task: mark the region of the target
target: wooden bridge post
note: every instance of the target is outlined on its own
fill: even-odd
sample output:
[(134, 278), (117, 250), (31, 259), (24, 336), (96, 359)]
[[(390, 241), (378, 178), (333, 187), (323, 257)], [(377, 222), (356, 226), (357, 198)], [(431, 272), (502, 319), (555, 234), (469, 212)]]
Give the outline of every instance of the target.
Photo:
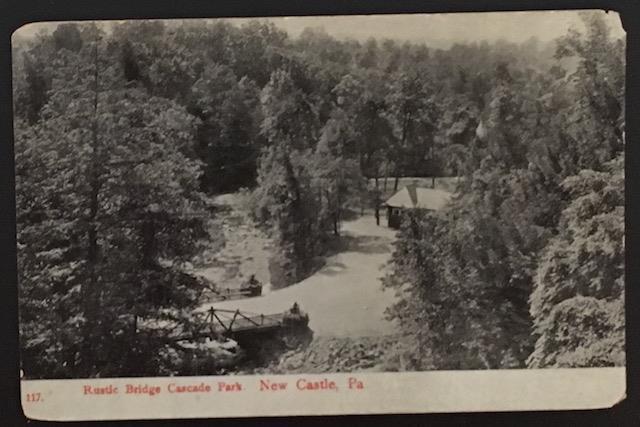
[(228, 332), (230, 333), (232, 332), (232, 328), (235, 321), (237, 317), (240, 313), (239, 309), (238, 308), (235, 312), (233, 317), (228, 327)]

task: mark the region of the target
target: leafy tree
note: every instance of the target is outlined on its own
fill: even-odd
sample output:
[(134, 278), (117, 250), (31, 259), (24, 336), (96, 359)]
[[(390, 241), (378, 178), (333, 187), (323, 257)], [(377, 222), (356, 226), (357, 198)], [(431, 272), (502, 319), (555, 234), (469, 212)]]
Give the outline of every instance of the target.
[(276, 143), (285, 145), (293, 149), (302, 150), (313, 147), (317, 133), (317, 118), (314, 106), (309, 98), (295, 84), (290, 73), (284, 70), (277, 70), (272, 74), (268, 84), (262, 89), (261, 102), (263, 120), (261, 124), (261, 133), (271, 145)]
[(393, 137), (392, 128), (386, 117), (385, 89), (382, 74), (374, 72), (368, 72), (361, 74), (347, 74), (333, 90), (335, 94), (337, 104), (351, 118), (357, 150), (360, 173), (367, 178), (374, 178), (375, 185), (372, 202), (376, 218), (379, 218), (380, 193), (379, 184), (379, 178), (388, 168)]
[(306, 156), (309, 152), (308, 147), (311, 143), (313, 123), (308, 122), (314, 118), (302, 93), (295, 85), (288, 73), (281, 69), (272, 74), (269, 84), (262, 90), (261, 101), (263, 120), (260, 133), (267, 139), (269, 145), (262, 156), (258, 173), (258, 186), (254, 193), (256, 215), (261, 222), (269, 225), (275, 238), (276, 244), (275, 252), (270, 262), (272, 282), (275, 286), (286, 286), (301, 280), (311, 271), (313, 258), (319, 252), (318, 225), (315, 194), (311, 189), (311, 177), (308, 172)]
[(27, 53), (23, 53), (23, 61), (24, 85), (21, 85), (16, 93), (15, 110), (17, 115), (23, 117), (31, 124), (35, 123), (38, 119), (41, 110), (47, 101), (47, 94), (49, 83), (45, 76), (45, 68), (41, 61), (38, 60)]
[(54, 44), (57, 50), (63, 49), (67, 49), (74, 52), (78, 52), (82, 47), (83, 43), (82, 36), (78, 28), (77, 24), (59, 24), (52, 34)]
[[(469, 100), (465, 78), (452, 88), (460, 93), (460, 102), (484, 106), (477, 119), (479, 124), (473, 137), (464, 121), (474, 117), (466, 111), (459, 129), (451, 126), (443, 139), (458, 138), (470, 148), (464, 169), (467, 173), (458, 194), (442, 212), (433, 215), (416, 212), (406, 217), (397, 240), (386, 285), (402, 289), (399, 301), (388, 313), (402, 323), (414, 341), (410, 352), (417, 368), (459, 369), (517, 367), (622, 365), (623, 361), (623, 196), (622, 161), (607, 163), (621, 151), (622, 63), (605, 59), (604, 48), (614, 52), (621, 44), (608, 38), (605, 24), (597, 14), (585, 15), (587, 34), (571, 33), (560, 45), (559, 56), (567, 55), (566, 46), (581, 60), (570, 87), (563, 84), (565, 75), (557, 69), (546, 72), (521, 68), (514, 62), (496, 61), (491, 86), (482, 104)], [(454, 116), (440, 123), (448, 128)]]
[(318, 202), (312, 187), (311, 178), (306, 167), (308, 162), (304, 155), (295, 151), (288, 151), (286, 146), (278, 144), (268, 148), (261, 158), (258, 176), (258, 185), (253, 194), (256, 215), (259, 221), (267, 226), (275, 242), (274, 249), (269, 264), (272, 285), (276, 287), (284, 287), (304, 279), (314, 268), (314, 256), (319, 254), (323, 245), (318, 214)]
[[(569, 201), (562, 213), (557, 234), (541, 253), (534, 289), (531, 295), (531, 313), (534, 319), (536, 340), (535, 349), (527, 361), (530, 367), (620, 366), (624, 364), (624, 166), (621, 152), (624, 142), (624, 45), (622, 40), (612, 40), (609, 29), (598, 14), (584, 13), (585, 35), (573, 30), (559, 42), (556, 58), (578, 58), (577, 70), (566, 77), (571, 83), (569, 93), (576, 98), (575, 102), (566, 104), (564, 119), (568, 124), (561, 134), (570, 156), (560, 157), (559, 163), (568, 176), (562, 183), (562, 190)], [(565, 74), (556, 70), (554, 74), (561, 80)]]
[(583, 169), (578, 175), (567, 178), (562, 185), (571, 200), (562, 213), (558, 235), (551, 240), (542, 253), (537, 269), (534, 290), (531, 295), (531, 313), (535, 321), (535, 330), (538, 337), (534, 350), (527, 362), (530, 367), (561, 367), (616, 366), (624, 365), (624, 189), (623, 156), (608, 164), (606, 173)]
[(128, 40), (123, 43), (122, 50), (122, 54), (121, 59), (124, 76), (127, 81), (142, 81), (143, 78), (141, 70), (131, 44)]
[[(400, 72), (391, 85), (386, 101), (389, 108), (390, 121), (393, 125), (396, 140), (390, 152), (396, 166), (394, 190), (397, 190), (401, 170), (410, 175), (416, 174), (420, 175), (425, 174), (425, 161), (432, 157), (433, 141), (436, 128), (437, 112), (433, 99), (433, 90), (429, 87), (429, 83), (415, 72)], [(435, 171), (431, 171), (432, 177)]]
[(331, 229), (334, 235), (339, 235), (340, 229), (340, 223), (347, 209), (356, 205), (365, 187), (364, 179), (358, 166), (354, 129), (344, 110), (336, 108), (324, 127), (315, 152), (313, 170), (315, 185), (319, 194), (320, 208), (319, 214), (322, 223), (331, 224)]
[(254, 20), (241, 26), (235, 34), (229, 41), (230, 64), (235, 74), (240, 78), (246, 76), (256, 82), (261, 88), (270, 81), (271, 73), (278, 68), (271, 63), (276, 58), (275, 52), (283, 48), (287, 41), (287, 33), (279, 29), (272, 23)]
[(503, 176), (489, 159), (469, 178), (471, 191), (455, 199), (441, 214), (424, 215), (418, 212), (403, 224), (392, 260), (392, 270), (387, 277), (387, 285), (408, 291), (390, 311), (416, 338), (417, 354), (428, 350), (428, 356), (421, 362), (424, 369), (433, 364), (440, 369), (467, 369), (521, 367), (532, 348), (530, 336), (531, 320), (528, 311), (528, 297), (535, 268), (536, 253), (543, 247), (551, 233), (545, 228), (556, 203), (537, 171), (519, 171), (508, 176)]
[(347, 49), (346, 43), (336, 40), (331, 36), (322, 28), (305, 28), (297, 39), (293, 41), (296, 50), (302, 53), (307, 53), (307, 59), (311, 61), (315, 60), (324, 68), (334, 66), (341, 69), (342, 72), (346, 72), (351, 63), (352, 57), (349, 49)]
[(217, 192), (234, 190), (242, 186), (250, 186), (254, 184), (257, 159), (261, 145), (258, 134), (257, 113), (259, 98), (259, 91), (253, 82), (246, 77), (238, 81), (229, 67), (218, 64), (211, 64), (206, 67), (201, 76), (191, 89), (190, 110), (203, 121), (198, 128), (199, 154), (206, 166), (202, 179), (203, 188), (212, 192)]
[(378, 64), (378, 45), (376, 40), (370, 37), (365, 43), (357, 60), (358, 66), (365, 69), (372, 68), (377, 68)]
[(582, 17), (586, 30), (584, 35), (573, 29), (564, 37), (560, 39), (556, 53), (557, 58), (577, 58), (578, 64), (576, 72), (566, 77), (574, 91), (576, 101), (573, 105), (569, 133), (582, 154), (578, 167), (598, 169), (623, 149), (624, 117), (624, 41), (612, 39), (609, 28), (600, 14), (584, 12)]

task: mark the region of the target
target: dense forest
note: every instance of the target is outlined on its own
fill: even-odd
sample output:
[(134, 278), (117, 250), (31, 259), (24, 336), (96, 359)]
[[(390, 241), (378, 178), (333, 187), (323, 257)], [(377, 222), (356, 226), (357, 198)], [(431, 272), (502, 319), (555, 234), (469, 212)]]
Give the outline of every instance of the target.
[(183, 265), (208, 247), (221, 244), (209, 223), (213, 215), (208, 196), (249, 188), (253, 214), (276, 241), (271, 266), (274, 283), (281, 287), (299, 281), (313, 270), (313, 258), (324, 253), (348, 211), (379, 206), (379, 178), (397, 182), (401, 176), (460, 176), (457, 194), (444, 212), (413, 212), (402, 223), (385, 286), (398, 288), (399, 302), (388, 310), (408, 334), (402, 350), (418, 369), (470, 369), (477, 368), (620, 365), (624, 363), (624, 41), (612, 38), (600, 14), (583, 14), (585, 31), (572, 31), (552, 44), (536, 41), (456, 44), (447, 49), (430, 49), (427, 45), (389, 40), (337, 40), (320, 29), (308, 29), (295, 39), (269, 22), (256, 20), (237, 26), (227, 21), (132, 21), (105, 25), (65, 23), (30, 40), (16, 40), (13, 45), (16, 179), (22, 363), (28, 377), (66, 377), (191, 374), (193, 357), (168, 339), (174, 328), (191, 328), (191, 312), (210, 285), (184, 272)]
[(624, 41), (612, 39), (600, 15), (583, 15), (587, 32), (571, 31), (557, 42), (555, 59), (577, 58), (571, 71), (556, 64), (544, 72), (498, 66), (482, 106), (475, 104), (482, 120), (475, 137), (465, 139), (468, 149), (463, 163), (465, 172), (457, 196), (444, 211), (426, 215), (419, 213), (408, 218), (399, 236), (387, 285), (403, 289), (401, 301), (389, 312), (411, 332), (405, 349), (417, 369), (479, 369), (486, 368), (624, 366)]

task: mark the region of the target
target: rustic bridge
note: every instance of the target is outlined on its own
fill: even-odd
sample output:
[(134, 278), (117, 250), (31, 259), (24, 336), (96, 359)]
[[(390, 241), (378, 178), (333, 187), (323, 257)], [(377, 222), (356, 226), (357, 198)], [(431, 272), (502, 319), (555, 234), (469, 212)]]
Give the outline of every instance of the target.
[(257, 314), (239, 310), (220, 309), (212, 307), (202, 313), (204, 317), (199, 323), (198, 329), (180, 334), (177, 340), (184, 340), (197, 339), (206, 337), (213, 338), (217, 336), (223, 336), (239, 340), (252, 339), (259, 335), (275, 333), (282, 329), (301, 327), (306, 327), (308, 323), (308, 316), (300, 312), (295, 305), (291, 310), (273, 314)]
[(277, 329), (282, 326), (286, 312), (266, 315), (249, 313), (238, 310), (232, 310), (218, 309), (211, 307), (207, 312), (205, 322), (217, 330), (223, 335), (233, 335), (248, 331), (256, 332)]

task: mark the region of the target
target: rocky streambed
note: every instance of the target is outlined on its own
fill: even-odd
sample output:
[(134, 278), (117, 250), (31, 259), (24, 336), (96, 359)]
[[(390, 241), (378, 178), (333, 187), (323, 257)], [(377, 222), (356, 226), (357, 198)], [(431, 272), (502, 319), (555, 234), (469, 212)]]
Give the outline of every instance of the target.
[(258, 374), (264, 373), (273, 374), (292, 374), (303, 373), (307, 374), (322, 373), (330, 373), (369, 371), (383, 371), (394, 370), (392, 361), (396, 352), (398, 337), (394, 335), (371, 337), (316, 337), (309, 344), (283, 352), (277, 360), (264, 367), (257, 368), (251, 373)]

